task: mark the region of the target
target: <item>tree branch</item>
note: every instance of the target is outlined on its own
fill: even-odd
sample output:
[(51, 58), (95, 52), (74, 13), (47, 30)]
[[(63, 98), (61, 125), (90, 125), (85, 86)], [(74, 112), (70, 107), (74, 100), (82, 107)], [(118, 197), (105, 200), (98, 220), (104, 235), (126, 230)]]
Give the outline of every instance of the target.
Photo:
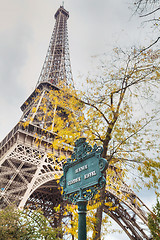
[(142, 49), (143, 50), (140, 50), (138, 54), (133, 57), (133, 59), (137, 58), (139, 55), (147, 50), (157, 43), (160, 39), (160, 37), (159, 37), (147, 47)]
[(145, 17), (150, 15), (156, 12), (156, 11), (160, 10), (160, 7), (158, 7), (158, 8), (146, 14), (142, 15), (139, 16), (141, 17)]
[[(124, 143), (129, 139), (138, 133), (148, 125), (155, 117), (154, 115), (153, 117), (151, 117), (149, 121), (148, 121), (140, 128), (135, 132), (133, 133), (122, 141), (122, 142), (117, 145), (116, 149), (117, 149)], [(116, 153), (116, 150), (115, 150), (113, 154)]]
[(103, 112), (96, 106), (95, 105), (88, 102), (86, 102), (83, 100), (80, 101), (86, 105), (90, 106), (94, 108), (100, 113), (107, 123), (108, 124), (110, 124), (108, 120), (105, 116)]

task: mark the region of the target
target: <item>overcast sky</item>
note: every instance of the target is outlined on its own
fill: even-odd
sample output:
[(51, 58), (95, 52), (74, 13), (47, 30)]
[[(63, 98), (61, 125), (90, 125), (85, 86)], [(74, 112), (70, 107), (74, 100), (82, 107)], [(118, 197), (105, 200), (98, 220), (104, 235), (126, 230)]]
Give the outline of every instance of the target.
[[(4, 0), (0, 0), (0, 85), (0, 104), (1, 108), (0, 125), (0, 140), (4, 138), (7, 133), (11, 130), (18, 121), (21, 115), (20, 106), (33, 91), (37, 82), (45, 57), (48, 47), (52, 31), (55, 23), (54, 14), (63, 1), (56, 0)], [(68, 22), (69, 39), (71, 63), (74, 80), (75, 82), (80, 81), (79, 74), (85, 74), (92, 68), (93, 57), (107, 52), (116, 46), (124, 47), (144, 43), (144, 35), (142, 29), (139, 28), (140, 24), (140, 20), (137, 16), (131, 17), (132, 11), (129, 9), (131, 0), (66, 0), (64, 4), (70, 15)]]
[[(19, 121), (21, 114), (20, 107), (35, 88), (46, 54), (52, 32), (55, 22), (53, 15), (62, 3), (62, 1), (56, 0), (0, 0), (0, 90), (0, 107), (1, 111), (0, 118), (0, 139), (1, 141)], [(93, 56), (97, 56), (109, 51), (116, 46), (124, 47), (128, 47), (132, 45), (143, 45), (145, 41), (149, 41), (150, 28), (146, 34), (146, 30), (140, 27), (140, 19), (136, 16), (131, 17), (132, 13), (130, 9), (132, 0), (64, 0), (65, 9), (69, 11), (70, 15), (68, 22), (69, 40), (71, 63), (73, 73), (74, 81), (79, 81), (79, 74), (86, 74), (92, 67)], [(123, 236), (119, 239), (129, 239)], [(118, 239), (112, 236), (111, 240)]]

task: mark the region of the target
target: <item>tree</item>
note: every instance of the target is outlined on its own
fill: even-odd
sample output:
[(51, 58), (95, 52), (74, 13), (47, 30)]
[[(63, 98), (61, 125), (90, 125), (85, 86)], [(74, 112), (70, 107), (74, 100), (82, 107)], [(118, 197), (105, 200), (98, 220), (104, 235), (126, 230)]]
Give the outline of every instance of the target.
[[(159, 59), (160, 51), (146, 50), (139, 50), (135, 48), (125, 52), (121, 49), (116, 48), (110, 60), (108, 55), (107, 62), (101, 60), (101, 66), (97, 75), (92, 74), (93, 78), (87, 78), (81, 91), (77, 91), (74, 89), (59, 86), (59, 90), (49, 91), (48, 96), (53, 107), (57, 111), (51, 111), (47, 106), (46, 100), (42, 109), (44, 113), (43, 123), (47, 116), (52, 116), (53, 122), (44, 131), (52, 129), (55, 134), (53, 142), (51, 147), (56, 151), (59, 147), (65, 150), (69, 150), (77, 138), (81, 136), (85, 136), (92, 146), (95, 142), (103, 147), (103, 157), (109, 161), (110, 165), (114, 165), (121, 174), (121, 178), (126, 179), (130, 172), (130, 179), (133, 172), (132, 187), (145, 187), (158, 189), (159, 183), (159, 171), (160, 165), (158, 153), (159, 151), (159, 132), (157, 128), (159, 125), (159, 117), (160, 109), (158, 104), (159, 100), (159, 94), (157, 94), (160, 82), (160, 74)], [(103, 205), (104, 203), (104, 193), (105, 189), (103, 189), (99, 198), (100, 202), (94, 217), (96, 219), (93, 229), (93, 239), (99, 239), (101, 230)], [(113, 173), (109, 168), (107, 174), (107, 186), (119, 190), (120, 181), (113, 181)], [(59, 160), (66, 159), (63, 155)], [(53, 156), (53, 162), (58, 160)]]
[[(133, 163), (132, 167), (137, 169), (146, 180), (144, 183), (146, 187), (153, 187), (157, 188), (158, 180), (158, 171), (159, 165), (157, 162), (157, 153), (159, 146), (159, 142), (153, 141), (159, 138), (159, 134), (156, 128), (159, 126), (159, 104), (158, 106), (159, 96), (157, 93), (160, 82), (159, 51), (150, 50), (143, 52), (139, 51), (134, 48), (131, 52), (126, 53), (120, 49), (114, 49), (115, 56), (110, 65), (104, 63), (100, 69), (101, 75), (96, 76), (93, 80), (89, 79), (84, 83), (85, 87), (78, 93), (74, 90), (61, 88), (58, 92), (52, 91), (49, 93), (53, 106), (57, 101), (61, 108), (57, 112), (54, 119), (55, 123), (54, 128), (56, 135), (51, 146), (55, 149), (63, 145), (64, 142), (69, 144), (62, 147), (67, 150), (69, 145), (72, 145), (77, 138), (81, 136), (86, 136), (88, 141), (92, 144), (96, 143), (103, 146), (103, 157), (108, 159), (111, 164), (114, 158), (120, 160), (115, 164), (119, 167), (130, 165), (127, 163)], [(150, 150), (154, 150), (155, 157), (149, 155)], [(65, 108), (67, 118), (62, 114)], [(149, 181), (147, 184), (147, 178)]]
[(33, 240), (31, 239), (38, 240), (44, 240), (42, 239), (49, 240), (60, 239), (59, 236), (61, 232), (60, 229), (53, 229), (53, 228), (49, 226), (49, 221), (44, 217), (43, 213), (39, 210), (33, 211), (26, 209), (22, 211), (18, 210), (13, 206), (11, 205), (0, 211), (0, 240), (8, 239), (9, 240)]
[(153, 211), (150, 215), (149, 213), (148, 220), (148, 225), (154, 240), (159, 240), (160, 238), (160, 203), (157, 197), (157, 202), (155, 206), (154, 208), (153, 206)]
[[(159, 138), (160, 110), (159, 101), (160, 67), (159, 63), (160, 51), (149, 49), (136, 49), (135, 47), (125, 52), (121, 49), (115, 48), (113, 54), (101, 57), (101, 64), (99, 68), (97, 66), (95, 74), (90, 74), (79, 90), (59, 85), (57, 90), (52, 90), (47, 93), (46, 98), (42, 100), (41, 109), (35, 108), (32, 109), (33, 115), (29, 114), (25, 124), (34, 121), (33, 116), (36, 116), (43, 123), (44, 131), (51, 131), (54, 135), (53, 141), (51, 146), (55, 152), (60, 149), (72, 151), (75, 140), (82, 136), (86, 137), (88, 142), (92, 145), (96, 142), (99, 145), (103, 146), (103, 152), (102, 157), (106, 158), (111, 166), (113, 164), (120, 173), (120, 177), (125, 181), (129, 177), (133, 188), (147, 187), (157, 189), (159, 185), (160, 173), (159, 150), (160, 145)], [(94, 225), (93, 230), (93, 239), (99, 239), (103, 217), (102, 216), (105, 188), (100, 193), (98, 209), (94, 211), (96, 222), (93, 218)], [(107, 186), (118, 191), (121, 183), (118, 178), (113, 180), (114, 172), (109, 168), (106, 175)], [(62, 155), (59, 159), (54, 156), (54, 152), (49, 156), (53, 158), (53, 163), (64, 160), (66, 157)], [(38, 145), (42, 139), (37, 139)]]
[[(102, 156), (108, 159), (112, 165), (112, 159), (119, 159), (119, 161), (113, 164), (117, 167), (123, 170), (124, 177), (128, 171), (132, 171), (136, 167), (145, 186), (158, 188), (159, 182), (159, 175), (158, 170), (160, 165), (158, 156), (156, 152), (158, 149), (158, 144), (153, 145), (153, 139), (157, 139), (156, 132), (150, 126), (155, 120), (157, 124), (159, 124), (157, 119), (159, 112), (157, 105), (151, 114), (150, 109), (146, 109), (144, 105), (149, 103), (151, 100), (151, 94), (154, 94), (154, 83), (158, 88), (159, 84), (159, 53), (151, 50), (146, 52), (138, 51), (135, 49), (130, 53), (126, 54), (121, 50), (115, 48), (115, 53), (116, 55), (114, 59), (114, 67), (106, 65), (109, 69), (108, 71), (104, 64), (101, 69), (104, 73), (102, 77), (95, 80), (89, 80), (90, 86), (86, 94), (83, 93), (83, 101), (87, 107), (87, 117), (85, 125), (86, 129), (85, 133), (88, 134), (87, 139), (91, 138), (93, 142), (94, 140), (102, 143), (104, 150)], [(99, 239), (100, 237), (101, 221), (98, 219), (102, 219), (103, 199), (103, 191), (101, 199), (102, 204), (97, 211), (97, 225), (95, 225), (95, 230), (97, 234), (94, 239)], [(143, 107), (144, 115), (139, 113), (139, 117), (137, 114), (138, 106), (138, 101), (140, 101)], [(149, 152), (155, 150), (155, 158), (151, 157)], [(108, 179), (108, 185), (114, 185), (113, 182), (109, 184), (112, 178)]]

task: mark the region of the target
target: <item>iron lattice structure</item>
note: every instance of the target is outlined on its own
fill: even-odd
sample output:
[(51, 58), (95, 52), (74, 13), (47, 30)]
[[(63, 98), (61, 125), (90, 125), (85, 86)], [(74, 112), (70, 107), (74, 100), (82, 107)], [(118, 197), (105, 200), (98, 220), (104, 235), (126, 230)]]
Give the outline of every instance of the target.
[(51, 38), (47, 54), (44, 63), (38, 82), (38, 84), (44, 82), (51, 83), (55, 85), (57, 85), (60, 81), (64, 83), (65, 85), (69, 85), (69, 84), (73, 85), (71, 68), (70, 61), (69, 51), (68, 36), (67, 24), (67, 20), (69, 17), (69, 13), (62, 7), (60, 7), (56, 13), (55, 16), (56, 21), (54, 29)]
[[(72, 77), (69, 54), (67, 26), (67, 20), (70, 14), (61, 6), (57, 11), (55, 15), (56, 21), (46, 58), (35, 90), (24, 103), (21, 108), (23, 112), (22, 116), (19, 122), (0, 144), (0, 208), (4, 208), (9, 204), (14, 203), (20, 208), (27, 206), (33, 209), (38, 207), (42, 208), (46, 217), (52, 216), (53, 221), (52, 223), (53, 227), (57, 227), (62, 220), (62, 214), (57, 215), (54, 211), (54, 207), (61, 203), (63, 206), (63, 201), (61, 195), (56, 179), (62, 175), (62, 162), (58, 160), (62, 152), (66, 155), (66, 159), (71, 154), (71, 150), (67, 152), (62, 148), (56, 151), (50, 147), (54, 134), (52, 130), (54, 123), (54, 113), (59, 110), (60, 106), (55, 108), (52, 104), (47, 93), (51, 90), (56, 90), (59, 83), (66, 85), (73, 84)], [(147, 228), (147, 213), (149, 210), (145, 205), (127, 185), (121, 182), (121, 194), (118, 196), (116, 191), (106, 188), (105, 202), (112, 201), (117, 208), (111, 211), (105, 205), (103, 210), (113, 218), (127, 234), (130, 239), (135, 240), (150, 240), (149, 235), (144, 228)], [(54, 161), (49, 155), (54, 152), (55, 156)], [(53, 108), (53, 116), (47, 113)], [(37, 145), (37, 137), (41, 139), (40, 144)], [(27, 120), (30, 123), (25, 127), (23, 125)], [(45, 103), (46, 109), (45, 113), (42, 109)], [(44, 131), (44, 129), (48, 129), (50, 126), (50, 130)]]

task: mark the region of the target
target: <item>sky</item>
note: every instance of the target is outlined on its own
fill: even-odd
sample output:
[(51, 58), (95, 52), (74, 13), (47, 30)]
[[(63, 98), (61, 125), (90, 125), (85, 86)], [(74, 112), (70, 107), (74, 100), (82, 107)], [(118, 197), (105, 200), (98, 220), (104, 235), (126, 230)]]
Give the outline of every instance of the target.
[[(0, 107), (1, 111), (0, 118), (0, 142), (18, 122), (22, 114), (20, 107), (31, 93), (34, 89), (38, 80), (48, 47), (50, 39), (55, 22), (54, 15), (56, 11), (63, 2), (59, 0), (0, 0), (0, 91)], [(145, 29), (140, 27), (141, 22), (138, 16), (132, 16), (132, 0), (64, 0), (64, 8), (69, 11), (70, 15), (68, 22), (69, 41), (71, 64), (75, 84), (81, 81), (80, 75), (86, 75), (88, 71), (92, 71), (94, 56), (100, 56), (105, 53), (109, 53), (114, 47), (118, 46), (124, 48), (136, 45), (144, 45), (144, 43), (150, 41), (150, 28), (146, 33)], [(147, 192), (142, 195), (142, 201), (146, 200), (151, 208), (153, 202), (151, 197)], [(124, 235), (120, 235), (119, 239), (127, 240), (129, 238)], [(117, 236), (109, 236), (109, 240), (116, 240)]]
[[(48, 47), (52, 31), (55, 23), (54, 14), (63, 1), (58, 0), (13, 0), (0, 0), (0, 88), (0, 104), (1, 108), (0, 125), (0, 140), (2, 140), (6, 135), (17, 123), (21, 115), (20, 107), (34, 89), (38, 80)], [(98, 56), (109, 51), (116, 46), (124, 47), (138, 44), (143, 44), (144, 40), (144, 35), (142, 29), (140, 29), (140, 19), (136, 16), (131, 17), (132, 11), (129, 9), (131, 0), (64, 0), (65, 9), (69, 11), (70, 15), (68, 22), (69, 41), (72, 72), (75, 83), (82, 80), (78, 77), (81, 75), (86, 75), (89, 70), (92, 70), (92, 64), (94, 60), (94, 56)]]

